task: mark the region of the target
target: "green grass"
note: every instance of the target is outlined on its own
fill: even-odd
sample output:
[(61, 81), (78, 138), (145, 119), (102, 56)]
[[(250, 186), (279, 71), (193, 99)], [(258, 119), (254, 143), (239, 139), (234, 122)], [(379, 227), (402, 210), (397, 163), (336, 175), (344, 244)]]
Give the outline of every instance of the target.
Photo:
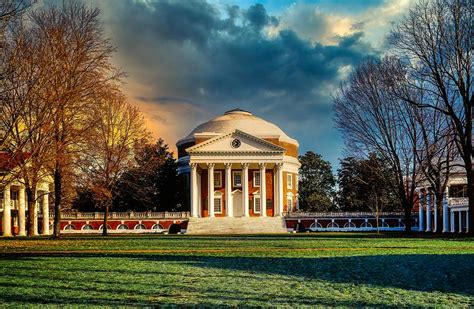
[(322, 234), (216, 237), (212, 236), (175, 236), (151, 235), (147, 236), (67, 237), (57, 241), (43, 238), (25, 239), (0, 239), (0, 306), (61, 305), (84, 306), (90, 305), (121, 306), (181, 305), (185, 304), (267, 306), (354, 306), (465, 307), (474, 306), (474, 238), (430, 238), (418, 237), (402, 238), (401, 234), (382, 235), (358, 233), (329, 233)]

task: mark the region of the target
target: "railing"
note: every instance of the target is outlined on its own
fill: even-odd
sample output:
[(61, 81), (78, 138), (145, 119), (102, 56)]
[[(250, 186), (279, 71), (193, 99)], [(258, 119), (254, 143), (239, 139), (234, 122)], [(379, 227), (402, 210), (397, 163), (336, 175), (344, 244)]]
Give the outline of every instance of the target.
[[(373, 212), (287, 212), (283, 213), (283, 217), (304, 218), (302, 217), (311, 218), (349, 218), (370, 217), (374, 217), (377, 215)], [(380, 217), (385, 216), (404, 216), (404, 212), (381, 212), (378, 214)]]
[(448, 204), (451, 206), (467, 206), (468, 204), (468, 198), (466, 197), (452, 197), (448, 198)]
[[(167, 219), (184, 219), (190, 216), (190, 212), (109, 212), (109, 219)], [(64, 220), (68, 220), (83, 219), (87, 220), (102, 219), (104, 218), (104, 212), (63, 212), (60, 217)], [(50, 213), (50, 217), (54, 219), (54, 213)]]

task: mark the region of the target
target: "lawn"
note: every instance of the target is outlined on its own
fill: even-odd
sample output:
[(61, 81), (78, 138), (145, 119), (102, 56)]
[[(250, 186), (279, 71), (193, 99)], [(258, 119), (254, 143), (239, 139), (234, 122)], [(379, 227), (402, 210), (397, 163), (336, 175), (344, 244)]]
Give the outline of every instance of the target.
[(211, 305), (284, 306), (318, 305), (327, 306), (390, 306), (431, 307), (435, 306), (462, 307), (474, 306), (474, 238), (429, 238), (417, 237), (401, 238), (401, 234), (382, 235), (358, 233), (326, 233), (320, 234), (215, 237), (205, 236), (166, 235), (89, 237), (69, 236), (57, 241), (43, 238), (25, 239), (0, 239), (0, 304), (14, 307), (44, 304), (127, 306), (173, 305), (196, 304)]

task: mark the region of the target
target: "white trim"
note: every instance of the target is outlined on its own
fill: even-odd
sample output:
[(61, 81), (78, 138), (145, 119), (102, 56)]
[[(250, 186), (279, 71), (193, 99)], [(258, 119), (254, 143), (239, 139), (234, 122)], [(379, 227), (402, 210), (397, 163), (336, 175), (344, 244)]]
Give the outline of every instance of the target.
[[(222, 171), (218, 171), (214, 170), (214, 188), (222, 188), (222, 178), (223, 174), (222, 176)], [(220, 180), (219, 181), (218, 185), (216, 185), (216, 180)], [(216, 178), (216, 174), (218, 174), (218, 178)]]
[[(252, 183), (253, 187), (260, 187), (261, 181), (260, 172), (259, 170), (255, 170), (254, 172), (253, 170), (253, 176)], [(259, 182), (257, 186), (256, 182), (256, 174), (260, 175), (259, 176)]]
[[(232, 171), (232, 187), (237, 187), (241, 188), (242, 186), (242, 171), (237, 170), (233, 170), (235, 171)], [(239, 173), (240, 175), (241, 181), (240, 185), (236, 185), (235, 182), (235, 178), (234, 178), (236, 173)]]

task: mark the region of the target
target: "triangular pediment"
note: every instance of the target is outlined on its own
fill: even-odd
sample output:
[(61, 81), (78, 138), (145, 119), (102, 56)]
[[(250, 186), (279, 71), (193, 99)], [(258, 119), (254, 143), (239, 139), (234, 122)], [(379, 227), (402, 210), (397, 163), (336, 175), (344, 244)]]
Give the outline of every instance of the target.
[(264, 153), (281, 154), (285, 152), (285, 149), (279, 146), (265, 140), (239, 130), (235, 130), (235, 131), (216, 137), (210, 139), (186, 149), (189, 154), (198, 153)]

